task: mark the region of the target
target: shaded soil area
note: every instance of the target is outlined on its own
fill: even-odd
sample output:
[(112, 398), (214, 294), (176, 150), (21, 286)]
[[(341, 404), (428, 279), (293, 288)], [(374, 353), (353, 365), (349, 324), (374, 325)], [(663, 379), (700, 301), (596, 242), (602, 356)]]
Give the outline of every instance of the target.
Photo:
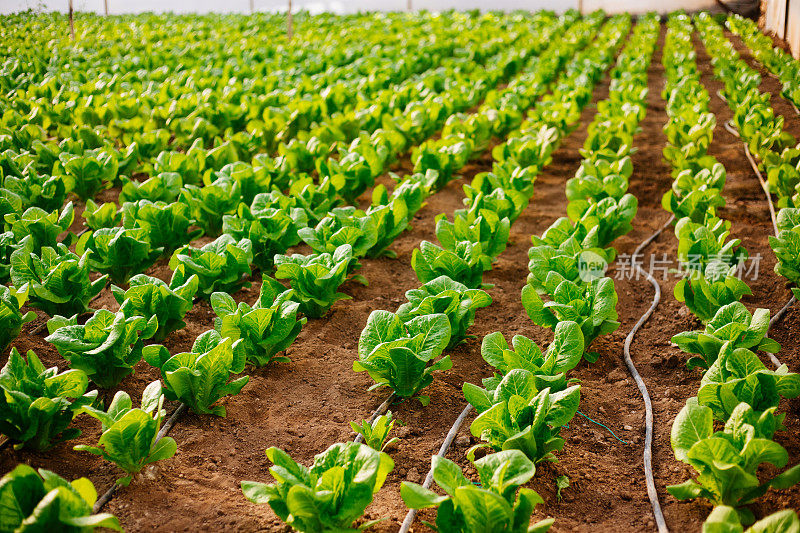
[[(186, 414), (169, 434), (179, 443), (176, 457), (148, 467), (130, 486), (119, 491), (107, 508), (131, 531), (220, 531), (288, 530), (267, 507), (248, 503), (239, 489), (241, 480), (269, 481), (265, 448), (277, 445), (305, 464), (331, 444), (353, 437), (347, 422), (365, 419), (389, 394), (385, 390), (367, 391), (372, 382), (366, 374), (352, 372), (359, 336), (370, 312), (377, 309), (397, 310), (406, 291), (419, 285), (410, 263), (412, 252), (423, 239), (433, 240), (434, 217), (440, 213), (450, 214), (463, 206), (462, 186), (478, 173), (492, 169), (489, 149), (419, 211), (412, 229), (395, 240), (396, 259), (363, 259), (361, 272), (370, 282), (368, 286), (349, 283), (341, 289), (354, 299), (337, 303), (326, 318), (309, 321), (287, 354), (292, 361), (249, 370), (250, 382), (238, 396), (225, 400), (227, 418)], [(561, 432), (567, 443), (557, 463), (542, 464), (530, 486), (546, 500), (536, 511), (535, 518), (556, 517), (552, 531), (635, 532), (655, 529), (642, 471), (644, 408), (641, 397), (622, 360), (624, 338), (652, 300), (652, 288), (644, 278), (635, 278), (630, 267), (630, 253), (670, 217), (659, 204), (672, 179), (661, 153), (666, 141), (662, 128), (667, 119), (660, 93), (664, 80), (660, 56), (663, 32), (649, 71), (648, 110), (636, 139), (630, 190), (640, 201), (633, 231), (614, 243), (621, 257), (611, 270), (619, 297), (620, 329), (591, 345), (601, 358), (594, 365), (581, 364), (572, 375), (582, 381), (581, 413)], [(426, 392), (432, 400), (425, 408), (417, 400), (392, 405), (400, 441), (390, 452), (397, 465), (364, 518), (386, 518), (375, 529), (395, 532), (407, 511), (398, 494), (401, 481), (422, 482), (443, 439), (465, 404), (461, 389), (464, 382), (478, 383), (492, 372), (479, 355), (482, 336), (500, 330), (508, 338), (523, 333), (545, 347), (553, 332), (532, 324), (520, 303), (520, 292), (526, 281), (530, 235), (540, 235), (555, 219), (566, 214), (564, 184), (577, 170), (587, 127), (596, 111), (594, 103), (585, 108), (579, 126), (564, 142), (537, 179), (533, 201), (512, 227), (508, 247), (484, 278), (494, 303), (478, 311), (471, 338), (451, 352), (454, 369), (437, 375)], [(701, 374), (684, 369), (685, 355), (670, 343), (671, 335), (701, 326), (672, 296), (676, 275), (657, 270), (663, 293), (661, 304), (634, 341), (632, 355), (654, 401), (655, 429), (653, 468), (668, 527), (673, 530), (697, 531), (711, 508), (700, 502), (678, 502), (666, 493), (665, 486), (686, 480), (690, 469), (674, 459), (669, 442), (670, 425), (687, 398), (696, 394)], [(760, 262), (757, 280), (747, 280), (754, 292), (743, 300), (749, 308), (767, 307), (775, 313), (790, 296), (783, 279), (773, 273), (774, 257), (766, 240), (772, 229), (763, 193), (744, 155), (740, 141), (721, 128), (732, 113), (714, 94), (719, 87), (701, 43), (697, 40), (698, 60), (718, 124), (710, 151), (728, 170), (727, 205), (720, 215), (733, 222), (732, 232)], [(71, 451), (72, 445), (96, 443), (100, 425), (87, 416), (76, 420), (85, 435), (44, 454), (6, 449), (0, 453), (0, 468), (4, 473), (20, 462), (45, 467), (69, 478), (87, 475), (101, 492), (119, 476), (114, 467), (90, 455)], [(189, 311), (186, 328), (171, 335), (165, 343), (172, 353), (189, 350), (196, 336), (213, 327), (214, 312), (204, 300)], [(800, 350), (790, 338), (800, 330), (800, 310), (792, 309), (771, 335), (785, 347), (778, 356), (794, 370), (800, 367)], [(794, 464), (800, 457), (800, 401), (782, 404), (788, 430), (778, 435)], [(41, 318), (28, 326), (14, 344), (22, 351), (34, 348), (47, 365), (65, 365), (53, 347), (32, 332), (45, 321)], [(676, 266), (676, 240), (670, 227), (645, 253), (645, 269), (652, 254), (656, 267)], [(785, 507), (800, 508), (800, 489), (771, 493), (752, 508), (757, 516)], [(135, 398), (159, 374), (143, 362), (134, 375), (124, 380), (121, 386)], [(469, 417), (447, 456), (475, 475), (463, 454), (476, 440), (469, 435)], [(786, 115), (787, 130), (800, 135), (800, 120), (778, 95), (772, 100), (776, 111)], [(234, 294), (237, 300), (255, 301), (260, 288), (258, 275), (251, 286)], [(95, 303), (95, 307), (118, 308), (107, 289)], [(555, 478), (566, 474), (572, 484), (557, 498)], [(163, 259), (149, 271), (164, 279), (171, 273)], [(594, 102), (608, 96), (608, 78), (595, 88)], [(426, 530), (419, 519), (434, 521), (434, 512), (421, 513), (412, 530)], [(411, 170), (407, 156), (392, 169), (400, 174)], [(775, 80), (765, 77), (762, 88), (777, 93)], [(115, 199), (118, 191), (106, 191), (104, 201)], [(103, 394), (109, 401), (115, 390)]]

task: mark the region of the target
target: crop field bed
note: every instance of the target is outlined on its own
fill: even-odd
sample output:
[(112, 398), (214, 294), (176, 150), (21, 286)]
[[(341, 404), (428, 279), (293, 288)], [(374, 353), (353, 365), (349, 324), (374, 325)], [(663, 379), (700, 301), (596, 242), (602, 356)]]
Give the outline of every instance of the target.
[[(600, 65), (596, 83), (587, 82), (591, 95), (552, 141), (553, 152), (532, 174), (532, 197), (511, 226), (506, 249), (495, 256), (481, 278), (492, 304), (478, 309), (462, 343), (446, 349), (453, 367), (433, 372), (430, 384), (388, 404), (396, 424), (388, 436), (400, 438), (385, 449), (395, 465), (356, 525), (382, 518), (370, 531), (398, 532), (409, 509), (400, 494), (403, 482), (421, 484), (431, 468), (431, 460), (468, 403), (462, 390), (465, 383), (479, 384), (498, 370), (482, 358), (482, 339), (497, 330), (507, 339), (523, 334), (543, 349), (554, 341), (554, 329), (534, 324), (519, 295), (528, 282), (530, 238), (540, 236), (569, 211), (565, 185), (579, 171), (598, 111), (617, 89), (611, 79), (628, 63), (614, 63), (627, 53), (645, 56), (650, 42), (653, 57), (642, 65), (647, 89), (632, 146), (627, 191), (639, 201), (630, 229), (612, 240), (616, 253), (605, 274), (614, 284), (619, 328), (599, 334), (584, 351), (598, 355), (594, 363), (583, 358), (568, 374), (581, 388), (577, 414), (560, 427), (564, 447), (554, 453), (557, 461), (536, 461), (536, 475), (523, 485), (542, 497), (532, 514), (532, 523), (554, 517), (550, 531), (656, 531), (660, 525), (648, 496), (643, 455), (646, 444), (645, 402), (623, 359), (626, 337), (653, 302), (653, 288), (646, 278), (633, 272), (630, 260), (638, 246), (666, 224), (672, 215), (661, 204), (676, 175), (663, 150), (670, 142), (663, 127), (671, 120), (662, 91), (672, 74), (664, 68), (665, 41), (674, 24), (653, 18), (584, 18), (587, 39), (573, 47), (560, 63), (528, 62), (571, 31), (565, 22), (552, 38), (496, 39), (494, 54), (515, 47), (528, 51), (512, 70), (493, 79), (480, 79), (480, 91), (452, 111), (480, 115), (491, 103), (485, 98), (530, 80), (526, 75), (544, 76), (522, 118), (561, 83), (571, 83), (569, 60), (606, 45), (609, 59)], [(511, 156), (499, 156), (509, 139), (521, 136), (518, 125), (483, 137), (485, 148), (474, 146), (439, 187), (433, 187), (424, 204), (389, 246), (397, 256), (357, 257), (367, 286), (350, 277), (337, 289), (352, 298), (338, 301), (319, 318), (308, 318), (293, 343), (279, 354), (289, 359), (243, 369), (249, 380), (239, 393), (222, 394), (225, 416), (182, 412), (168, 433), (178, 446), (174, 455), (134, 471), (129, 485), (118, 487), (102, 511), (113, 514), (127, 531), (289, 531), (289, 527), (266, 505), (255, 505), (243, 495), (241, 481), (272, 482), (266, 448), (277, 447), (305, 466), (332, 444), (351, 441), (356, 436), (348, 423), (368, 418), (392, 393), (389, 387), (367, 390), (375, 383), (367, 372), (353, 372), (362, 334), (374, 310), (396, 311), (406, 300), (405, 292), (420, 287), (414, 256), (423, 241), (436, 242), (438, 215), (445, 214), (448, 220), (472, 201), (463, 188), (506, 162), (524, 167)], [(642, 252), (645, 271), (651, 258), (660, 265), (653, 273), (662, 291), (661, 301), (631, 342), (630, 354), (652, 400), (652, 474), (666, 527), (671, 531), (699, 531), (715, 506), (704, 498), (678, 500), (665, 488), (696, 477), (693, 467), (677, 460), (670, 438), (673, 422), (700, 386), (702, 371), (685, 367), (689, 356), (671, 341), (673, 335), (706, 327), (673, 292), (681, 277), (672, 270), (680, 261), (673, 223)], [(775, 234), (766, 197), (734, 126), (723, 127), (735, 118), (698, 27), (716, 23), (747, 65), (761, 74), (759, 89), (782, 121), (782, 130), (800, 139), (800, 116), (781, 92), (783, 86), (755, 57), (744, 39), (709, 17), (701, 20), (683, 19), (690, 31), (700, 82), (708, 92), (708, 110), (717, 120), (707, 152), (723, 165), (727, 174), (716, 216), (731, 222), (730, 235), (759, 260), (757, 279), (745, 279), (752, 292), (739, 298), (749, 311), (765, 307), (773, 317), (793, 295), (786, 278), (775, 272), (776, 257), (768, 239)], [(40, 452), (8, 441), (0, 451), (0, 469), (4, 475), (20, 464), (50, 470), (68, 480), (86, 476), (100, 494), (113, 486), (123, 471), (102, 457), (72, 449), (77, 445), (95, 446), (102, 434), (98, 420), (82, 413), (71, 422), (82, 434)], [(438, 146), (459, 133), (443, 121), (409, 141), (345, 203), (367, 211), (383, 185), (390, 195), (401, 178), (432, 168), (414, 149), (419, 146)], [(33, 349), (46, 368), (70, 366), (47, 336), (50, 314), (26, 304), (20, 309), (37, 313), (11, 341), (0, 361), (5, 364), (12, 345), (22, 354)], [(162, 341), (143, 339), (143, 345), (162, 344), (171, 355), (191, 351), (198, 336), (215, 328), (216, 312), (208, 298), (195, 297), (184, 319), (186, 325), (168, 333)], [(119, 390), (128, 393), (137, 407), (149, 384), (163, 378), (164, 371), (142, 359), (117, 383), (96, 389), (106, 409)], [(800, 305), (794, 304), (768, 331), (781, 348), (776, 355), (792, 372), (800, 368)], [(800, 462), (800, 402), (786, 385), (777, 411), (786, 415), (773, 440), (787, 451), (789, 467)], [(477, 412), (471, 410), (445, 455), (474, 483), (479, 475), (467, 454), (482, 438), (469, 432)], [(800, 509), (800, 484), (769, 492), (747, 506), (757, 520), (786, 509)], [(258, 301), (265, 275), (276, 276), (272, 266), (255, 266), (253, 272), (226, 289), (237, 303)], [(96, 207), (70, 193), (76, 214), (67, 231), (80, 236), (92, 231), (83, 215)], [(140, 271), (169, 283), (176, 268), (169, 252)], [(126, 198), (120, 182), (88, 195), (99, 205), (109, 201), (121, 206)], [(109, 283), (90, 302), (91, 309), (121, 310)], [(437, 519), (436, 509), (422, 509), (410, 529), (424, 532)], [(130, 173), (140, 183), (153, 174), (155, 154)], [(296, 44), (312, 34), (313, 18), (296, 20)], [(316, 251), (301, 241), (277, 253), (310, 255)], [(758, 469), (758, 477), (766, 480), (784, 470), (767, 464)], [(599, 46), (595, 38), (614, 23), (624, 30), (614, 43), (611, 28)], [(266, 38), (280, 33), (280, 18), (267, 18)], [(185, 152), (192, 143), (178, 134), (172, 140), (176, 152)], [(102, 25), (100, 17), (77, 17), (79, 40), (81, 24)], [(190, 243), (195, 249), (215, 241), (216, 236), (203, 235)], [(166, 420), (182, 403), (170, 398), (164, 402)], [(557, 24), (555, 15), (535, 23), (539, 29)], [(644, 43), (641, 49), (625, 50), (633, 35)], [(531, 113), (533, 136), (545, 120)], [(114, 138), (123, 149), (131, 141), (128, 133)], [(489, 71), (493, 59), (480, 56), (475, 60)], [(471, 66), (457, 76), (468, 87)], [(319, 167), (311, 171), (312, 181), (321, 182)], [(78, 312), (80, 325), (92, 315)], [(243, 18), (222, 18), (223, 26)], [(766, 353), (756, 352), (771, 370)], [(331, 159), (345, 161), (345, 150)], [(476, 133), (465, 130), (476, 146)], [(557, 488), (566, 475), (570, 485)], [(400, 14), (391, 23), (402, 25)]]

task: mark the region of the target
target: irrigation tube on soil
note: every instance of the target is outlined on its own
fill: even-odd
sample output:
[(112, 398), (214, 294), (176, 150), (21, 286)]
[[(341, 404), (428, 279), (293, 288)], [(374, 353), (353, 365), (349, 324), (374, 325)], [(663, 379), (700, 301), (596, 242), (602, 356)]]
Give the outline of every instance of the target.
[[(447, 452), (464, 421), (472, 409), (472, 405), (468, 404), (460, 414), (451, 428), (441, 446), (437, 455), (442, 458)], [(410, 509), (405, 518), (400, 528), (399, 533), (407, 533), (411, 526), (417, 513), (417, 509)], [(422, 486), (427, 489), (432, 485), (433, 479), (433, 470), (430, 469), (424, 481)]]
[[(659, 533), (668, 533), (668, 529), (662, 512), (655, 484), (652, 468), (653, 413), (651, 400), (646, 385), (637, 370), (631, 358), (630, 347), (636, 333), (652, 314), (660, 302), (661, 296), (661, 289), (656, 279), (649, 273), (636, 264), (637, 269), (652, 285), (655, 291), (652, 303), (648, 309), (640, 318), (626, 337), (624, 345), (624, 361), (642, 396), (645, 404), (646, 418), (645, 422), (646, 430), (643, 458), (647, 490), (652, 507)], [(663, 226), (636, 248), (633, 255), (635, 257), (639, 254), (651, 243), (674, 221), (674, 214), (666, 222)]]
[[(156, 443), (167, 434), (186, 410), (187, 410), (187, 404), (181, 403), (175, 410), (160, 430), (156, 437)], [(92, 513), (99, 513), (103, 508), (113, 497), (120, 485), (116, 482), (95, 502)]]

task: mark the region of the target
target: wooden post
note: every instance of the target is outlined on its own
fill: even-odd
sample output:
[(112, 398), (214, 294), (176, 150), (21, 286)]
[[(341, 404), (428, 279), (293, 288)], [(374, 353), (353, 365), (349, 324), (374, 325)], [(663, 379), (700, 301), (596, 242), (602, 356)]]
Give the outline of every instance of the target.
[(580, 15), (583, 15), (583, 0), (578, 0), (578, 10)]
[(71, 39), (74, 43), (75, 39), (74, 21), (73, 12), (73, 0), (69, 0), (68, 5), (68, 13)]
[(255, 11), (254, 0), (250, 0), (249, 3), (250, 8), (250, 12), (252, 15)]
[(104, 8), (105, 14), (107, 17), (109, 13), (108, 4), (108, 0), (104, 0)]
[(292, 4), (292, 0), (288, 0), (287, 24), (287, 39), (291, 41), (293, 34), (293, 23)]

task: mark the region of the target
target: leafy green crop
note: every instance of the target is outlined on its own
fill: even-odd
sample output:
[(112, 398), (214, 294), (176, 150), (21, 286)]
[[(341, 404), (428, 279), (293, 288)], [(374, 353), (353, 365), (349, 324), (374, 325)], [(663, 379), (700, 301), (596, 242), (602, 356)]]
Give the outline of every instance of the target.
[[(70, 201), (60, 213), (57, 209), (49, 213), (37, 207), (32, 207), (26, 210), (22, 215), (14, 214), (6, 215), (6, 222), (11, 226), (11, 230), (18, 243), (29, 236), (31, 244), (31, 251), (39, 254), (43, 247), (56, 248), (60, 234), (68, 230), (74, 219), (74, 209)], [(70, 246), (72, 234), (68, 234), (63, 244)]]
[(445, 276), (440, 276), (416, 288), (406, 292), (407, 302), (399, 307), (397, 314), (404, 322), (418, 316), (442, 313), (446, 315), (450, 324), (451, 334), (447, 349), (452, 348), (464, 341), (466, 337), (466, 331), (474, 322), (476, 309), (491, 305), (492, 300), (488, 293), (479, 289), (469, 289), (464, 285)]
[(483, 252), (482, 244), (463, 241), (455, 242), (452, 250), (446, 250), (428, 241), (423, 240), (417, 249), (413, 251), (411, 264), (420, 282), (426, 283), (444, 275), (459, 281), (469, 288), (475, 289), (482, 287), (483, 272), (487, 269), (488, 256)]
[(127, 202), (122, 206), (123, 216), (123, 227), (128, 228), (140, 227), (145, 230), (152, 248), (157, 249), (163, 248), (164, 253), (168, 254), (183, 245), (201, 236), (204, 230), (200, 229), (189, 230), (196, 223), (189, 216), (189, 209), (185, 204), (179, 203), (152, 202), (148, 200), (141, 200), (137, 202)]
[(60, 442), (78, 437), (81, 433), (79, 429), (67, 427), (85, 405), (93, 405), (97, 396), (96, 390), (87, 393), (88, 381), (86, 374), (79, 370), (70, 370), (59, 373), (56, 367), (46, 369), (32, 350), (27, 352), (27, 362), (13, 347), (8, 360), (0, 373), (0, 433), (7, 436), (18, 448), (25, 447), (40, 451), (48, 449)]
[(298, 235), (316, 254), (329, 253), (334, 253), (338, 247), (346, 244), (351, 246), (354, 257), (363, 257), (376, 244), (378, 237), (378, 230), (375, 220), (352, 206), (335, 208), (313, 228), (308, 227), (299, 229)]
[(183, 187), (183, 180), (180, 174), (176, 172), (162, 172), (151, 177), (144, 181), (140, 182), (124, 178), (122, 188), (119, 197), (119, 201), (122, 205), (127, 202), (137, 202), (141, 200), (147, 200), (151, 202), (157, 202), (161, 201), (166, 203), (175, 202), (179, 196), (181, 188)]
[(21, 309), (28, 297), (28, 288), (24, 287), (18, 290), (13, 287), (0, 286), (0, 350), (4, 352), (8, 346), (20, 333), (22, 325), (23, 325), (35, 319), (36, 315), (33, 311), (29, 311), (23, 315)]
[(170, 260), (169, 266), (174, 271), (172, 282), (181, 285), (185, 283), (192, 275), (196, 275), (199, 281), (198, 296), (205, 298), (209, 298), (213, 292), (220, 291), (228, 292), (233, 291), (246, 284), (246, 280), (251, 271), (252, 253), (252, 244), (250, 240), (245, 238), (238, 241), (226, 234), (198, 249), (187, 245), (175, 251)]
[(449, 222), (444, 214), (436, 216), (436, 236), (445, 250), (456, 251), (459, 242), (467, 241), (476, 244), (481, 244), (482, 251), (485, 255), (485, 269), (488, 270), (491, 266), (491, 262), (505, 250), (510, 233), (510, 222), (508, 218), (500, 218), (495, 212), (488, 210), (483, 210), (479, 212), (470, 211), (463, 216), (456, 216), (453, 223)]
[(355, 433), (362, 436), (365, 444), (373, 449), (381, 452), (387, 447), (399, 441), (399, 438), (395, 437), (387, 441), (388, 434), (393, 429), (394, 423), (391, 411), (389, 411), (385, 414), (377, 417), (371, 422), (363, 419), (360, 425), (355, 422), (350, 422), (351, 427)]
[(715, 505), (725, 505), (735, 508), (742, 523), (751, 524), (754, 519), (751, 511), (742, 507), (766, 493), (771, 486), (777, 489), (789, 488), (800, 481), (800, 464), (762, 483), (756, 475), (757, 468), (763, 463), (768, 463), (782, 469), (788, 463), (788, 454), (782, 446), (771, 440), (775, 430), (774, 407), (758, 415), (745, 403), (740, 404), (733, 410), (722, 431), (714, 431), (712, 410), (708, 407), (700, 405), (696, 399), (690, 398), (673, 423), (671, 435), (672, 448), (677, 459), (690, 465), (698, 472), (697, 480), (688, 480), (682, 484), (668, 486), (667, 490), (677, 499), (705, 498)]
[(20, 464), (0, 479), (0, 505), (4, 508), (3, 531), (58, 531), (66, 533), (81, 533), (100, 528), (122, 531), (118, 519), (109, 513), (92, 514), (92, 509), (97, 499), (97, 493), (91, 481), (86, 478), (81, 478), (69, 482), (49, 470), (41, 469), (37, 472), (28, 465)]
[(28, 283), (30, 305), (40, 309), (52, 317), (61, 314), (70, 316), (87, 311), (90, 301), (101, 292), (107, 280), (107, 276), (102, 276), (91, 282), (87, 253), (80, 257), (69, 251), (65, 244), (59, 243), (56, 249), (48, 247), (42, 248), (40, 256), (34, 253), (34, 244), (30, 237), (26, 237), (11, 255), (11, 278), (15, 286), (21, 287)]
[(175, 442), (171, 437), (156, 438), (166, 413), (163, 407), (164, 398), (160, 382), (155, 380), (144, 389), (140, 408), (133, 408), (130, 396), (125, 391), (117, 391), (107, 411), (88, 406), (83, 410), (101, 422), (102, 431), (97, 446), (82, 445), (74, 446), (75, 450), (89, 452), (115, 464), (128, 474), (116, 482), (126, 487), (132, 479), (133, 475), (141, 471), (145, 466), (154, 462), (172, 457), (178, 448)]
[(287, 290), (274, 279), (264, 276), (259, 298), (252, 307), (243, 301), (237, 305), (231, 296), (226, 293), (218, 292), (212, 294), (210, 302), (216, 315), (215, 328), (222, 337), (234, 340), (242, 339), (242, 349), (246, 355), (247, 362), (259, 367), (265, 366), (272, 361), (287, 361), (287, 357), (275, 357), (278, 353), (287, 349), (296, 339), (307, 319), (297, 317), (300, 304), (292, 300), (293, 290)]
[[(344, 299), (351, 299), (348, 295), (338, 292), (339, 287), (348, 279), (348, 273), (359, 266), (350, 244), (343, 244), (337, 248), (333, 254), (327, 253), (306, 256), (298, 254), (289, 256), (281, 255), (275, 255), (276, 272), (274, 276), (278, 279), (288, 279), (294, 292), (292, 299), (300, 303), (300, 311), (308, 317), (317, 318), (324, 316), (335, 302)], [(366, 280), (361, 276), (357, 275), (349, 278), (366, 284)]]
[(685, 352), (699, 355), (689, 359), (686, 366), (691, 369), (695, 367), (708, 368), (716, 361), (720, 352), (726, 343), (730, 343), (734, 349), (739, 348), (756, 348), (764, 352), (777, 353), (780, 349), (780, 345), (775, 341), (766, 337), (769, 326), (769, 309), (759, 308), (751, 315), (745, 306), (739, 302), (734, 302), (727, 305), (720, 307), (712, 319), (706, 323), (705, 330), (682, 332), (672, 337), (672, 342), (676, 344)]
[(158, 342), (163, 341), (170, 333), (184, 328), (186, 324), (183, 320), (186, 314), (192, 307), (192, 301), (198, 289), (198, 277), (193, 275), (180, 284), (173, 278), (169, 285), (160, 279), (143, 274), (139, 274), (129, 279), (129, 288), (125, 290), (112, 284), (111, 291), (114, 297), (120, 305), (120, 311), (128, 318), (136, 316), (144, 317), (148, 322), (155, 317), (158, 325), (152, 339)]
[[(617, 296), (612, 278), (593, 279), (590, 283), (580, 285), (568, 280), (557, 280), (561, 276), (552, 272), (547, 283), (548, 287), (556, 286), (551, 292), (551, 301), (545, 302), (529, 284), (522, 289), (522, 303), (530, 319), (537, 325), (553, 328), (560, 322), (566, 320), (575, 321), (580, 326), (587, 346), (597, 337), (615, 331), (619, 326), (616, 308)], [(583, 355), (591, 362), (595, 358), (588, 353)]]
[(536, 505), (543, 503), (543, 499), (534, 491), (523, 487), (535, 474), (535, 465), (520, 451), (512, 449), (488, 455), (472, 463), (480, 476), (480, 484), (476, 485), (462, 474), (460, 467), (456, 463), (437, 455), (431, 457), (433, 478), (447, 495), (442, 496), (419, 485), (403, 481), (401, 485), (401, 495), (406, 505), (411, 509), (438, 508), (436, 530), (445, 533), (467, 533), (475, 531), (484, 531), (488, 533), (510, 532), (517, 533), (543, 533), (549, 530), (555, 520), (547, 519), (530, 525), (531, 516)]
[(189, 215), (207, 236), (215, 237), (219, 235), (222, 229), (223, 216), (235, 213), (242, 198), (239, 183), (228, 178), (223, 177), (202, 187), (198, 187), (194, 185), (186, 185), (181, 191), (180, 201), (189, 207)]
[[(448, 344), (451, 332), (448, 317), (442, 313), (417, 316), (406, 322), (397, 315), (388, 311), (376, 310), (371, 313), (361, 334), (358, 349), (359, 359), (352, 364), (355, 372), (367, 371), (375, 382), (371, 389), (388, 385), (400, 398), (410, 398), (432, 383), (432, 372), (439, 370), (447, 370), (453, 367), (449, 355), (429, 364), (441, 354)], [(430, 399), (421, 395), (420, 400), (425, 405)]]
[(45, 340), (53, 344), (72, 367), (83, 371), (94, 383), (103, 388), (114, 387), (125, 377), (133, 373), (135, 364), (142, 358), (143, 339), (150, 338), (157, 327), (156, 319), (147, 320), (140, 316), (126, 317), (123, 312), (114, 313), (104, 309), (95, 312), (83, 325), (78, 325), (77, 314), (71, 318), (56, 316), (48, 321), (48, 330), (50, 334)]
[(148, 364), (160, 369), (165, 385), (164, 391), (167, 398), (180, 401), (199, 414), (227, 415), (225, 407), (218, 403), (225, 396), (238, 394), (250, 379), (248, 375), (229, 382), (230, 375), (241, 373), (244, 369), (247, 357), (242, 339), (223, 338), (216, 330), (209, 330), (200, 335), (193, 344), (191, 352), (180, 353), (172, 356), (163, 345), (149, 345), (144, 350), (144, 357)]
[(126, 283), (132, 275), (141, 273), (151, 266), (162, 253), (163, 248), (152, 248), (149, 239), (147, 230), (141, 227), (129, 228), (116, 227), (112, 228), (103, 228), (83, 234), (76, 245), (76, 253), (82, 255), (88, 251), (89, 257), (89, 266), (95, 271), (108, 274), (113, 283)]
[(715, 507), (704, 523), (702, 533), (794, 533), (800, 530), (800, 520), (794, 510), (788, 509), (776, 512), (756, 522), (745, 531), (736, 509), (722, 505)]
[(93, 200), (87, 200), (85, 208), (82, 215), (85, 221), (85, 225), (92, 230), (97, 230), (103, 228), (112, 228), (118, 225), (122, 219), (122, 215), (114, 202), (107, 202), (100, 205), (96, 204)]
[(118, 175), (119, 165), (115, 155), (107, 150), (95, 150), (87, 150), (79, 155), (62, 152), (59, 156), (59, 170), (63, 169), (63, 181), (68, 192), (73, 192), (83, 201), (94, 197), (100, 190), (111, 187)]
[(775, 267), (775, 272), (789, 280), (796, 287), (800, 286), (800, 208), (784, 208), (778, 213), (777, 222), (779, 232), (776, 237), (770, 236), (768, 241), (778, 261)]
[(267, 484), (244, 480), (241, 485), (245, 497), (253, 503), (269, 505), (278, 517), (294, 529), (304, 533), (328, 533), (363, 530), (375, 523), (371, 522), (363, 524), (357, 529), (352, 528), (353, 521), (361, 517), (395, 465), (386, 453), (376, 451), (364, 444), (349, 442), (334, 444), (324, 452), (315, 456), (313, 463), (309, 468), (296, 463), (286, 452), (274, 447), (267, 449), (267, 456), (274, 464), (269, 471), (277, 483)]

